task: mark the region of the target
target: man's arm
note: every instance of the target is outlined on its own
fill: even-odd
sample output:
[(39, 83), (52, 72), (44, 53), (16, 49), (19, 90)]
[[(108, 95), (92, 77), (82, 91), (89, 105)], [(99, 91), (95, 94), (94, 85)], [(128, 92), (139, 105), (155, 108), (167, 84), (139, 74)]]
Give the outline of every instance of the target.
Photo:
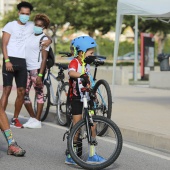
[(47, 36), (48, 40), (42, 40), (41, 43), (43, 49), (46, 49), (52, 42), (52, 41), (51, 37), (50, 37), (46, 35), (46, 38)]
[(3, 32), (2, 39), (2, 51), (5, 62), (7, 72), (8, 71), (13, 71), (12, 63), (10, 61), (8, 56), (7, 47), (9, 40), (11, 35), (9, 33), (5, 32)]

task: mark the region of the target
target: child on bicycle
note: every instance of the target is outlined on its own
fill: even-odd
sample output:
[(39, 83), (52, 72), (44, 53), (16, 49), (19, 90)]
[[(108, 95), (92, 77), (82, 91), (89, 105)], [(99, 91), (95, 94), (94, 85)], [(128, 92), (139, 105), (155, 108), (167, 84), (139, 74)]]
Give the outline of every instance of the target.
[[(82, 103), (83, 94), (81, 91), (82, 88), (88, 86), (86, 85), (90, 85), (90, 81), (88, 75), (88, 74), (90, 70), (90, 65), (85, 63), (84, 60), (87, 56), (92, 56), (94, 53), (94, 49), (97, 45), (94, 39), (89, 36), (81, 36), (72, 40), (72, 46), (74, 49), (74, 54), (75, 58), (70, 62), (68, 70), (69, 78), (70, 89), (69, 91), (72, 110), (73, 120), (73, 125), (74, 125), (83, 118), (82, 117), (83, 101)], [(93, 146), (94, 150), (93, 155), (89, 155), (89, 158), (86, 160), (93, 163), (99, 163), (105, 161), (105, 159), (95, 153), (95, 149)], [(72, 159), (69, 154), (66, 157), (65, 163), (68, 164), (75, 164), (75, 163)], [(92, 141), (93, 139), (95, 143), (95, 137), (93, 138), (92, 136)], [(82, 78), (84, 80), (81, 82)]]

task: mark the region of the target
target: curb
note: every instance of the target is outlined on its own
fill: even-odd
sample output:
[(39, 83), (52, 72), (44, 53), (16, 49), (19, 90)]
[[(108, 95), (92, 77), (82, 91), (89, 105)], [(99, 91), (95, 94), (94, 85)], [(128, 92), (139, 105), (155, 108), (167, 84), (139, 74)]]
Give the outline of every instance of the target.
[[(119, 125), (117, 124), (121, 131), (123, 138), (124, 141), (132, 142), (133, 143), (144, 146), (161, 151), (170, 153), (170, 136), (149, 131), (147, 131), (135, 128), (135, 129), (131, 127), (126, 127), (122, 125)], [(56, 113), (52, 112), (50, 112), (46, 120), (50, 122), (56, 123), (57, 122), (56, 117)]]
[(122, 133), (123, 139), (130, 142), (141, 145), (158, 150), (166, 152), (170, 152), (170, 136), (165, 135), (148, 131), (137, 129), (132, 128), (128, 127), (124, 127), (120, 125), (121, 126), (119, 126)]

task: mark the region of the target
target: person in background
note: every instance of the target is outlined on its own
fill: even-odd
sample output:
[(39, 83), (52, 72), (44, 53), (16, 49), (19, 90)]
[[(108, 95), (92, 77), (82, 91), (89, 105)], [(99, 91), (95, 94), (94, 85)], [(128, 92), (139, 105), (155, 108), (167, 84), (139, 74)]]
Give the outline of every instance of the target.
[[(43, 41), (48, 39), (43, 32), (43, 30), (48, 28), (48, 27), (50, 23), (49, 17), (44, 14), (38, 14), (35, 16), (34, 23), (35, 23), (34, 30), (34, 34), (33, 34), (28, 38), (26, 48), (26, 61), (28, 74), (26, 91), (24, 99), (24, 104), (30, 116), (29, 120), (24, 124), (23, 125), (24, 127), (31, 128), (41, 128), (41, 123), (40, 119), (43, 108), (44, 101), (43, 86), (43, 80), (45, 72), (46, 66), (47, 57), (49, 49), (49, 47), (48, 46), (45, 50), (44, 48), (40, 48), (40, 41), (43, 37)], [(37, 100), (37, 111), (35, 114), (34, 112), (31, 101), (29, 97), (29, 94), (32, 84), (34, 88), (36, 93)]]

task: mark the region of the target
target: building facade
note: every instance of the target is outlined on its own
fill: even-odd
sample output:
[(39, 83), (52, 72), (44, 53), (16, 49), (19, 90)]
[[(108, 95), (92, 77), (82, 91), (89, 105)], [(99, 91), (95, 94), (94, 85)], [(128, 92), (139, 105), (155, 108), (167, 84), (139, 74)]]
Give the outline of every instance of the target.
[(19, 0), (0, 0), (0, 19), (2, 19), (2, 18), (8, 11), (12, 10), (17, 3), (21, 1)]

